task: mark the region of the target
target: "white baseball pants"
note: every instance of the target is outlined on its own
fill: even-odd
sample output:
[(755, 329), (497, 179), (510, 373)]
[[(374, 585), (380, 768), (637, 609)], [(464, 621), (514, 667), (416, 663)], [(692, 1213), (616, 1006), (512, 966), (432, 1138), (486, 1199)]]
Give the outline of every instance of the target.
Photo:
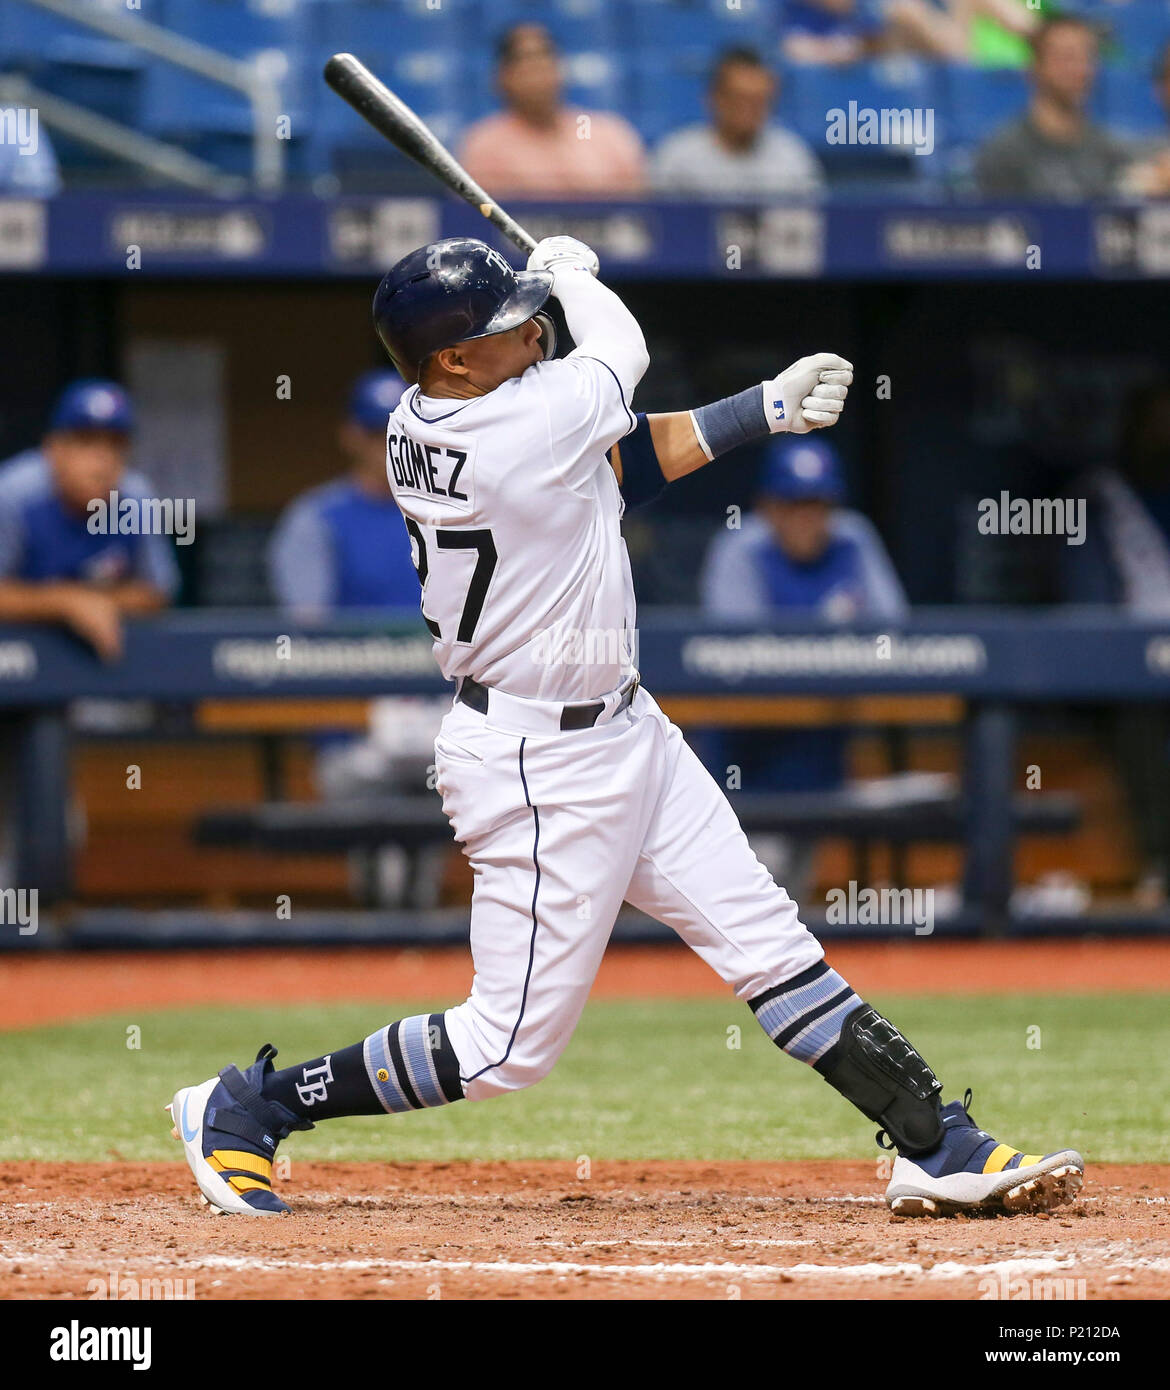
[(437, 782), (447, 814), (475, 872), (470, 933), (475, 972), (470, 998), (444, 1016), (468, 1099), (480, 1099), (528, 1086), (546, 1076), (569, 1041), (585, 1003), (623, 900), (673, 928), (745, 1001), (783, 982), (822, 959), (823, 949), (799, 919), (797, 906), (757, 860), (726, 797), (649, 694), (639, 689), (630, 706), (591, 728), (574, 732), (526, 733), (510, 715), (505, 726), (457, 701), (444, 719), (436, 747)]

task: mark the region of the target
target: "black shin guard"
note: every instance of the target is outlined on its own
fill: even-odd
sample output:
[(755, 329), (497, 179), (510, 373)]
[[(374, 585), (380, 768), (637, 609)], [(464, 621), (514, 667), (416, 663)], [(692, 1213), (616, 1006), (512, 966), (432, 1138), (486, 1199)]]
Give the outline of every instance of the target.
[(909, 1155), (925, 1153), (940, 1144), (943, 1133), (939, 1097), (942, 1086), (929, 1066), (897, 1029), (868, 1004), (862, 1003), (845, 1020), (839, 1040), (814, 1066), (835, 1089), (887, 1132), (899, 1152)]

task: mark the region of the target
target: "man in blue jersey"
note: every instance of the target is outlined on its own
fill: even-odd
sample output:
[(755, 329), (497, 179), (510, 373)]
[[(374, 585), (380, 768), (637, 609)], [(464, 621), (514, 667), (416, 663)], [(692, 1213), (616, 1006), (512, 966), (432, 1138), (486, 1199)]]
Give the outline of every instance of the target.
[[(299, 496), (284, 510), (271, 540), (268, 559), (271, 586), (279, 604), (300, 618), (318, 617), (344, 608), (405, 609), (411, 622), (423, 627), (419, 609), (419, 583), (403, 516), (390, 491), (386, 471), (386, 424), (406, 385), (396, 371), (378, 370), (363, 374), (354, 385), (338, 440), (350, 466), (344, 475)], [(433, 759), (433, 741), (450, 700), (391, 696), (371, 703), (369, 733), (366, 737), (328, 736), (320, 740), (315, 772), (318, 789), (327, 800), (338, 800), (389, 793), (422, 793)], [(398, 902), (409, 892), (417, 906), (432, 905), (438, 894), (446, 851), (421, 850), (416, 861), (393, 845), (377, 853), (375, 875), (381, 901)], [(370, 873), (365, 857), (359, 855), (354, 871), (368, 883)]]
[(347, 418), (340, 429), (339, 442), (350, 466), (343, 476), (306, 492), (292, 502), (281, 516), (269, 547), (269, 571), (273, 592), (281, 606), (300, 616), (320, 615), (338, 608), (418, 608), (418, 582), (404, 520), (388, 486), (386, 471), (386, 431), (388, 418), (406, 385), (395, 372), (381, 370), (368, 372), (358, 379), (351, 393)]
[(861, 514), (843, 507), (844, 489), (837, 452), (822, 440), (797, 437), (773, 443), (761, 478), (755, 509), (738, 530), (727, 530), (713, 542), (707, 554), (702, 581), (703, 606), (711, 616), (759, 623), (783, 608), (812, 611), (834, 621), (893, 621), (905, 616), (908, 601), (874, 526)]
[[(803, 611), (840, 622), (897, 621), (909, 610), (905, 593), (874, 526), (861, 514), (843, 507), (844, 487), (837, 452), (820, 438), (792, 437), (772, 444), (760, 482), (755, 509), (737, 530), (724, 531), (709, 547), (702, 578), (702, 603), (708, 615), (765, 626), (783, 611)], [(721, 781), (727, 766), (741, 767), (744, 787), (757, 791), (824, 791), (840, 787), (846, 778), (847, 731), (836, 728), (811, 728), (798, 731), (763, 730), (729, 733), (709, 740), (704, 754)], [(796, 839), (769, 837), (752, 840), (758, 855), (798, 899), (811, 871), (813, 844)]]
[(178, 571), (168, 539), (144, 526), (110, 525), (113, 496), (144, 518), (151, 510), (135, 506), (153, 497), (149, 481), (127, 467), (134, 422), (131, 401), (122, 387), (110, 381), (87, 379), (71, 383), (57, 400), (42, 447), (22, 453), (0, 470), (0, 622), (42, 621), (62, 623), (89, 643), (103, 660), (115, 660), (122, 654), (122, 617), (153, 612), (169, 604), (178, 586)]

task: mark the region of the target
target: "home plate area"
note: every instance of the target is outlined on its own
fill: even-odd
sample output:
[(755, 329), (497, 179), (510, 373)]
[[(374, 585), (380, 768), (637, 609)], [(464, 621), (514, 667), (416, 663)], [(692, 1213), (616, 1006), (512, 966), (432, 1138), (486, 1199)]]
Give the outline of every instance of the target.
[(887, 1212), (872, 1165), (858, 1162), (595, 1163), (586, 1179), (570, 1163), (295, 1163), (281, 1191), (294, 1207), (294, 1216), (254, 1219), (215, 1216), (199, 1202), (184, 1165), (108, 1163), (100, 1164), (0, 1164), (0, 1298), (180, 1298), (949, 1299), (1156, 1299), (1170, 1295), (1170, 1167), (1091, 1164), (1080, 1200), (1053, 1213), (1009, 1218), (899, 1219)]

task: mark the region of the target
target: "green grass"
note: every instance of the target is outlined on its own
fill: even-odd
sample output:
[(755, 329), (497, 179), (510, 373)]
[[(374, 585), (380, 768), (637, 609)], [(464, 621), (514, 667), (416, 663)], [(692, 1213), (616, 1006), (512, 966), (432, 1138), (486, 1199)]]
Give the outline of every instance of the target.
[[(721, 1000), (600, 1000), (589, 1004), (576, 1036), (550, 1078), (529, 1091), (500, 1099), (401, 1116), (332, 1121), (289, 1140), (289, 1150), (305, 1158), (360, 1160), (553, 1158), (722, 1159), (872, 1156), (874, 1129), (806, 1067), (780, 1055), (759, 1031), (745, 1007)], [(1007, 1142), (1036, 1151), (1070, 1143), (1095, 1160), (1166, 1162), (1170, 1156), (1170, 1010), (1163, 996), (1113, 995), (876, 999), (913, 1040), (947, 1083), (946, 1099), (973, 1087), (977, 1120)], [(162, 1107), (178, 1086), (204, 1080), (228, 1061), (249, 1062), (260, 1043), (271, 1038), (288, 1064), (357, 1040), (382, 1023), (419, 1009), (414, 1005), (335, 1005), (269, 1009), (213, 1008), (113, 1015), (63, 1026), (0, 1034), (0, 1160), (177, 1159)], [(141, 1028), (140, 1049), (126, 1047), (129, 1025)], [(740, 1047), (728, 1047), (731, 1027), (741, 1029)], [(1030, 1028), (1039, 1028), (1039, 1048), (1027, 1046)]]

